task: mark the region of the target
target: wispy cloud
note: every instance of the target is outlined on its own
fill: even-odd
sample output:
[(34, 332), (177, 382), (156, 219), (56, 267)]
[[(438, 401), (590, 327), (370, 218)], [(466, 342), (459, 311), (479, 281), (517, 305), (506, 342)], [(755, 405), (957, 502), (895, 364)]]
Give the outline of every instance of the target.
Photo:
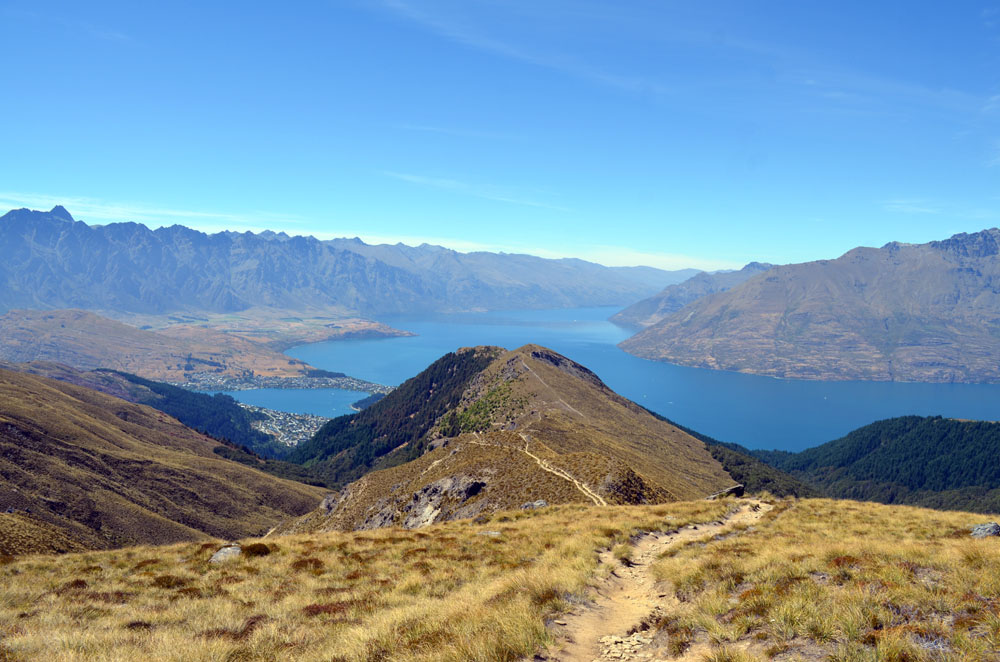
[[(739, 268), (743, 264), (710, 258), (669, 253), (644, 252), (625, 247), (602, 245), (569, 246), (563, 251), (542, 248), (535, 244), (527, 245), (497, 242), (480, 242), (448, 236), (385, 234), (372, 233), (365, 229), (348, 229), (314, 232), (310, 230), (317, 225), (305, 219), (267, 212), (233, 213), (180, 209), (138, 204), (108, 202), (89, 198), (28, 193), (0, 192), (0, 210), (24, 207), (46, 210), (62, 204), (77, 218), (92, 223), (132, 221), (140, 222), (154, 228), (179, 223), (208, 233), (232, 230), (259, 232), (266, 230), (280, 230), (281, 226), (307, 224), (305, 232), (294, 232), (288, 229), (290, 234), (304, 234), (322, 239), (331, 239), (356, 236), (370, 244), (389, 244), (402, 243), (413, 246), (426, 243), (462, 252), (486, 251), (525, 254), (548, 258), (577, 258), (612, 266), (651, 266), (666, 269), (696, 268), (709, 270), (714, 269)], [(447, 189), (462, 190), (464, 185), (453, 180), (422, 177), (397, 173), (405, 181)]]
[(75, 218), (92, 222), (118, 222), (133, 221), (156, 227), (178, 223), (187, 224), (196, 223), (198, 228), (206, 231), (237, 228), (254, 230), (276, 225), (303, 223), (298, 217), (266, 212), (232, 213), (181, 209), (123, 202), (112, 202), (86, 197), (62, 196), (44, 194), (0, 191), (0, 208), (4, 209), (25, 207), (46, 210), (58, 205), (66, 207)]
[(96, 24), (92, 22), (58, 14), (46, 13), (7, 7), (2, 9), (2, 15), (23, 20), (26, 19), (37, 22), (42, 22), (61, 26), (76, 34), (82, 34), (96, 40), (124, 43), (134, 43), (135, 41), (131, 36), (119, 30), (103, 25)]
[(884, 201), (880, 204), (886, 211), (909, 214), (939, 214), (943, 211), (938, 207), (930, 204), (926, 201), (918, 199), (897, 199)]
[(443, 247), (463, 253), (484, 251), (531, 255), (552, 259), (572, 258), (581, 259), (609, 266), (650, 266), (668, 270), (692, 268), (705, 270), (740, 269), (745, 263), (682, 254), (639, 251), (630, 248), (604, 245), (575, 246), (571, 251), (561, 251), (544, 248), (536, 244), (526, 245), (512, 243), (478, 242), (451, 237), (415, 235), (389, 235), (373, 234), (362, 231), (327, 232), (315, 234), (319, 239), (333, 239), (343, 237), (358, 237), (369, 244), (392, 244), (401, 243), (412, 246), (427, 244)]
[(670, 88), (648, 77), (624, 74), (608, 71), (594, 64), (585, 62), (564, 53), (546, 53), (518, 44), (495, 38), (455, 18), (431, 13), (402, 0), (382, 0), (382, 6), (399, 15), (445, 38), (472, 48), (559, 72), (601, 84), (637, 92), (668, 93)]
[[(883, 201), (879, 204), (884, 210), (895, 213), (919, 215), (938, 215), (953, 218), (958, 218), (985, 221), (990, 221), (1000, 217), (1000, 212), (989, 202), (982, 206), (975, 207), (949, 204), (945, 202), (918, 198), (896, 199)], [(1000, 152), (1000, 145), (997, 150)]]
[(488, 139), (499, 140), (519, 140), (520, 138), (514, 135), (497, 132), (484, 131), (449, 127), (407, 124), (396, 124), (391, 127), (398, 130), (425, 133), (429, 133), (466, 138)]
[(524, 198), (497, 190), (492, 187), (475, 186), (464, 182), (448, 178), (429, 177), (422, 175), (392, 171), (382, 171), (383, 175), (394, 179), (421, 186), (451, 191), (473, 197), (511, 204), (546, 209), (563, 212), (570, 211), (568, 208)]

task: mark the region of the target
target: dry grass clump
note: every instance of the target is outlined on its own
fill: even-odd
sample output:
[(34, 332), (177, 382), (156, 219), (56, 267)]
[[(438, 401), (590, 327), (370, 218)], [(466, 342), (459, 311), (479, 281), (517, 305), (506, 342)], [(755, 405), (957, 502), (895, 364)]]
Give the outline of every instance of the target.
[(57, 556), (25, 556), (0, 567), (0, 660), (154, 660), (192, 662), (224, 660), (288, 660), (319, 661), (514, 660), (533, 653), (548, 641), (544, 620), (568, 608), (594, 576), (598, 550), (625, 543), (639, 530), (665, 530), (721, 518), (730, 504), (706, 501), (642, 507), (556, 506), (540, 510), (507, 512), (477, 521), (455, 521), (416, 531), (390, 529), (353, 533), (304, 534), (244, 543), (243, 549), (265, 544), (271, 553), (212, 564), (207, 561), (220, 544), (191, 543)]
[(733, 655), (761, 653), (764, 658), (809, 651), (810, 659), (828, 659), (841, 662), (881, 661), (916, 662), (935, 660), (996, 660), (1000, 655), (1000, 539), (974, 540), (967, 533), (984, 516), (846, 501), (807, 500), (780, 503), (758, 526), (741, 534), (683, 548), (653, 566), (657, 577), (671, 582), (681, 605), (662, 622), (673, 647), (675, 632), (684, 632), (675, 648), (679, 651), (694, 636), (717, 646), (712, 660), (742, 659)]

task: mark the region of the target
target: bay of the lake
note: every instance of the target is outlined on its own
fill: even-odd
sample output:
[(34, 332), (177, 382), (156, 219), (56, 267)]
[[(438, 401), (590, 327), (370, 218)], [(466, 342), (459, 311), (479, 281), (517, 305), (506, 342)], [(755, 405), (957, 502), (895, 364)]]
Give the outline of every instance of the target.
[[(335, 341), (294, 347), (286, 353), (314, 366), (389, 385), (396, 385), (419, 372), (443, 354), (464, 346), (491, 344), (512, 349), (531, 342), (552, 348), (596, 372), (611, 389), (670, 419), (719, 440), (737, 442), (752, 448), (799, 450), (834, 439), (875, 420), (909, 414), (992, 420), (1000, 419), (1000, 385), (783, 380), (728, 372), (683, 367), (636, 358), (618, 349), (616, 344), (629, 336), (631, 332), (605, 321), (617, 308), (487, 312), (444, 315), (382, 317), (379, 321), (418, 334), (412, 337)], [(292, 411), (305, 411), (305, 398), (274, 391), (275, 395), (261, 395), (254, 404)], [(344, 412), (331, 409), (311, 412), (329, 416)], [(252, 391), (232, 395), (246, 402)], [(289, 400), (284, 406), (276, 406), (276, 397)]]
[(366, 397), (367, 393), (350, 390), (336, 389), (276, 389), (271, 388), (220, 392), (246, 404), (287, 412), (329, 417), (334, 417), (355, 412), (349, 406)]

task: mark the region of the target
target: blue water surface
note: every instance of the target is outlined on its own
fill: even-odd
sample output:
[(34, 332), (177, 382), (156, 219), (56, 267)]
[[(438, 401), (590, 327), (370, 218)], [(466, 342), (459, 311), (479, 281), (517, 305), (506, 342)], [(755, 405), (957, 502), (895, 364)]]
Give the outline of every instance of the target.
[(614, 308), (497, 312), (379, 318), (383, 323), (418, 334), (413, 337), (336, 341), (295, 347), (286, 353), (317, 367), (384, 384), (396, 385), (416, 374), (439, 357), (459, 347), (487, 344), (513, 348), (532, 342), (555, 350), (592, 369), (615, 391), (672, 420), (719, 440), (738, 442), (752, 448), (799, 450), (835, 439), (856, 428), (876, 420), (908, 414), (937, 415), (960, 418), (1000, 420), (1000, 385), (867, 382), (829, 382), (786, 380), (678, 366), (636, 358), (615, 347), (631, 333), (605, 320), (618, 309)]

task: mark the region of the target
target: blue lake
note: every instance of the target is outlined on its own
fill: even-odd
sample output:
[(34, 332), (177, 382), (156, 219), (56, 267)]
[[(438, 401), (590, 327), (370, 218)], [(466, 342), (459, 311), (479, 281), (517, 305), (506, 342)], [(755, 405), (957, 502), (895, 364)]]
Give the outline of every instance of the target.
[(366, 393), (357, 391), (337, 389), (253, 389), (238, 391), (221, 391), (237, 400), (246, 404), (288, 412), (330, 417), (353, 413), (350, 405), (366, 397)]
[[(631, 333), (606, 321), (617, 308), (592, 308), (584, 309), (498, 312), (424, 316), (388, 317), (378, 320), (415, 333), (415, 337), (330, 342), (299, 346), (286, 353), (321, 368), (384, 384), (396, 385), (414, 375), (442, 355), (463, 346), (488, 344), (514, 348), (531, 342), (549, 347), (592, 369), (615, 391), (666, 417), (716, 439), (738, 442), (752, 448), (799, 450), (828, 441), (875, 420), (909, 414), (992, 420), (1000, 419), (1000, 385), (887, 383), (883, 382), (821, 382), (777, 379), (670, 365), (636, 358), (615, 347)], [(276, 406), (269, 395), (253, 403), (291, 411), (307, 411)], [(328, 410), (312, 412), (330, 416), (345, 412)], [(246, 401), (252, 391), (232, 395)], [(293, 407), (298, 396), (274, 396), (290, 399)]]

